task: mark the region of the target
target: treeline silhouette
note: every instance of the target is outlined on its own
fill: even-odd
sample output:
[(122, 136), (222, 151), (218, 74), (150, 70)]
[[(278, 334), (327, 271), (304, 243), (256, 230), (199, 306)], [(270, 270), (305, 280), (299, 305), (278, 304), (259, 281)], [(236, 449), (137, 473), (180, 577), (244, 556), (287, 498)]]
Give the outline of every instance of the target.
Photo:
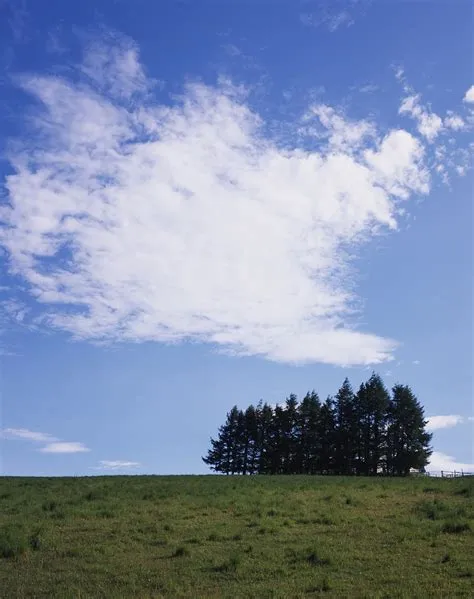
[(430, 445), (432, 435), (425, 430), (427, 422), (424, 417), (424, 410), (408, 385), (396, 384), (389, 393), (379, 375), (373, 373), (355, 394), (347, 377), (336, 395), (322, 402), (315, 391), (308, 392), (300, 403), (294, 394), (290, 395), (282, 406), (273, 407), (262, 401), (243, 410), (233, 407), (219, 430), (217, 439), (211, 439), (211, 447), (203, 460), (214, 471), (227, 474), (300, 474), (383, 475), (406, 476), (412, 468), (423, 470), (432, 452)]

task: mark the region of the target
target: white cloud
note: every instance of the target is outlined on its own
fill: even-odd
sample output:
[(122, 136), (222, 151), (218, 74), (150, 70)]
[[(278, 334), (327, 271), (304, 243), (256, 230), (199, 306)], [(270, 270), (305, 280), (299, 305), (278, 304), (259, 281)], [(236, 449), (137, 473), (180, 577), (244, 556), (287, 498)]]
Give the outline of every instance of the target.
[(463, 100), (464, 102), (469, 103), (474, 103), (474, 85), (472, 85), (466, 92), (464, 97)]
[(113, 470), (128, 469), (140, 467), (141, 465), (139, 462), (114, 460), (115, 461), (107, 460), (102, 460), (99, 462), (100, 466), (95, 469)]
[(360, 86), (359, 88), (355, 88), (361, 93), (370, 93), (368, 94), (374, 93), (379, 90), (379, 86), (375, 84), (369, 84), (371, 83)]
[(44, 453), (78, 453), (91, 451), (83, 443), (77, 442), (54, 442), (47, 445), (39, 450)]
[(0, 437), (9, 440), (20, 440), (41, 443), (46, 443), (46, 445), (40, 448), (39, 451), (45, 453), (74, 453), (91, 451), (82, 443), (78, 442), (65, 442), (58, 439), (47, 433), (32, 431), (27, 429), (5, 428), (0, 433)]
[(431, 456), (427, 468), (428, 471), (438, 472), (443, 471), (447, 471), (451, 472), (456, 471), (461, 471), (474, 473), (474, 463), (463, 463), (459, 462), (453, 457), (440, 452), (434, 451)]
[(148, 91), (152, 86), (153, 82), (148, 80), (138, 59), (139, 50), (134, 42), (124, 36), (110, 32), (105, 39), (91, 41), (86, 50), (81, 68), (83, 72), (92, 82), (99, 91), (112, 94), (116, 98), (128, 100), (137, 94), (142, 94)]
[(399, 114), (408, 114), (417, 121), (417, 126), (419, 133), (425, 137), (430, 142), (434, 141), (434, 140), (443, 128), (443, 121), (438, 115), (432, 112), (421, 104), (421, 98), (419, 94), (415, 95), (410, 95), (404, 98), (399, 109)]
[(342, 10), (340, 11), (332, 12), (324, 11), (320, 13), (304, 13), (300, 15), (300, 20), (304, 25), (311, 26), (316, 28), (322, 26), (328, 29), (332, 34), (341, 27), (349, 27), (354, 24), (354, 20), (350, 13), (346, 10)]
[(432, 416), (427, 418), (428, 422), (426, 427), (428, 431), (433, 431), (446, 428), (450, 428), (455, 426), (464, 422), (464, 418), (459, 415), (439, 415), (437, 416)]
[(444, 120), (444, 126), (455, 131), (459, 131), (464, 129), (466, 125), (464, 121), (460, 116), (449, 111), (448, 116)]
[[(305, 125), (299, 130), (304, 134), (327, 139), (329, 151), (342, 152), (350, 154), (356, 152), (367, 140), (376, 136), (376, 128), (372, 123), (363, 120), (354, 122), (349, 120), (343, 115), (330, 106), (319, 104), (310, 107), (303, 119)], [(315, 125), (315, 120), (319, 123), (319, 129)]]
[(22, 428), (18, 429), (12, 428), (6, 428), (1, 431), (1, 437), (7, 439), (12, 440), (16, 439), (37, 442), (52, 442), (56, 440), (54, 437), (46, 433), (31, 431), (27, 429)]
[(6, 181), (11, 206), (0, 209), (7, 228), (0, 231), (0, 240), (11, 256), (11, 270), (27, 282), (39, 304), (46, 307), (44, 322), (81, 338), (102, 341), (155, 341), (171, 343), (189, 339), (211, 343), (221, 350), (242, 355), (260, 355), (276, 361), (365, 365), (391, 360), (397, 342), (358, 330), (357, 299), (351, 261), (359, 245), (385, 229), (395, 229), (400, 200), (430, 191), (430, 175), (425, 164), (425, 148), (419, 140), (402, 128), (379, 132), (374, 122), (349, 120), (341, 111), (326, 105), (312, 106), (301, 125), (311, 147), (283, 147), (265, 133), (265, 123), (252, 109), (244, 91), (224, 81), (213, 87), (191, 83), (171, 107), (151, 103), (149, 88), (134, 43), (121, 41), (118, 45), (92, 44), (93, 53), (86, 55), (83, 70), (87, 79), (76, 83), (55, 77), (23, 76), (21, 86), (40, 101), (43, 111), (36, 123), (40, 136), (25, 135), (10, 159), (15, 171)]
[(413, 360), (413, 362), (411, 362), (415, 365), (419, 365), (421, 363), (420, 360)]

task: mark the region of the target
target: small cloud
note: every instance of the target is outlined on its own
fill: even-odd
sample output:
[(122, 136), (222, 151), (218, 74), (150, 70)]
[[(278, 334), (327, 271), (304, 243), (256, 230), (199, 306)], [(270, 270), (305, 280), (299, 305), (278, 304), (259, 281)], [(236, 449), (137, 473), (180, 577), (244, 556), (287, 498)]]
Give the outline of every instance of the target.
[(455, 131), (459, 131), (465, 128), (466, 125), (464, 121), (460, 116), (453, 113), (449, 112), (447, 117), (444, 120), (444, 126)]
[(443, 128), (443, 122), (440, 117), (421, 104), (421, 96), (417, 94), (415, 95), (410, 95), (403, 99), (399, 109), (399, 114), (406, 114), (412, 117), (417, 123), (417, 128), (420, 134), (422, 135), (430, 142), (434, 141), (434, 140)]
[(233, 44), (224, 44), (222, 47), (228, 55), (234, 57), (241, 56), (242, 52), (238, 47)]
[(464, 418), (459, 415), (441, 415), (437, 416), (428, 417), (428, 423), (426, 428), (431, 431), (447, 428), (453, 427), (464, 422)]
[(324, 26), (332, 33), (343, 26), (347, 28), (354, 24), (354, 20), (348, 12), (344, 10), (339, 12), (330, 14), (325, 10), (321, 15), (317, 15), (310, 13), (305, 13), (300, 15), (300, 20), (304, 25), (316, 27)]
[(54, 437), (46, 433), (31, 431), (27, 429), (22, 428), (18, 429), (12, 428), (6, 428), (1, 431), (1, 437), (10, 440), (23, 440), (37, 442), (43, 442), (50, 443), (56, 441)]
[(100, 465), (94, 469), (105, 470), (114, 470), (136, 468), (142, 465), (138, 462), (133, 461), (109, 460), (101, 460), (99, 463)]
[(47, 445), (39, 450), (44, 453), (78, 453), (91, 451), (83, 443), (77, 442), (54, 442)]
[(464, 97), (463, 100), (464, 102), (469, 103), (474, 103), (474, 85), (472, 85), (466, 92)]
[(446, 454), (440, 452), (434, 451), (430, 458), (428, 467), (427, 469), (431, 471), (437, 472), (445, 470), (446, 471), (457, 471), (474, 472), (474, 463), (463, 463), (459, 462), (453, 457)]
[(378, 85), (372, 84), (367, 84), (358, 88), (358, 91), (361, 93), (373, 93), (377, 91), (378, 91), (379, 87)]
[(419, 365), (420, 363), (420, 361), (419, 360), (415, 360), (411, 363), (414, 365)]
[(19, 440), (40, 443), (46, 443), (45, 447), (40, 447), (39, 451), (43, 453), (74, 453), (91, 451), (83, 443), (77, 442), (65, 442), (58, 439), (47, 433), (32, 431), (28, 429), (20, 428), (5, 428), (0, 433), (0, 438), (8, 440)]

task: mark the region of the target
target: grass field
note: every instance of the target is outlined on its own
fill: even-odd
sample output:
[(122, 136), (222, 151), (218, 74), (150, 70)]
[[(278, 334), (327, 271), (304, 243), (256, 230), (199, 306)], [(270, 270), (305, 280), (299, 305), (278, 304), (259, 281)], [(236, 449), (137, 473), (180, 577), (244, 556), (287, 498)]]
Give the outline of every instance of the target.
[(335, 597), (474, 597), (474, 479), (383, 479), (293, 476), (283, 477), (230, 477), (208, 476), (170, 477), (118, 476), (83, 478), (0, 478), (0, 595), (1, 599), (37, 597), (59, 598), (120, 597), (128, 598), (171, 597), (209, 598), (220, 597), (290, 598), (318, 596)]

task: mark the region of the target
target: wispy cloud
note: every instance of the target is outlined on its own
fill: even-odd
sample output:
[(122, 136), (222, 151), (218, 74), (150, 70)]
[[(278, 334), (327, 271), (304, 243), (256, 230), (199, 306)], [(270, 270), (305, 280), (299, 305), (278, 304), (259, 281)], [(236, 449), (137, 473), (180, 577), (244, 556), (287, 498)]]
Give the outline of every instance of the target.
[(63, 454), (87, 452), (91, 450), (82, 443), (78, 442), (53, 442), (38, 450), (44, 453), (58, 453)]
[(427, 430), (433, 431), (446, 428), (450, 428), (462, 423), (465, 421), (464, 417), (460, 415), (439, 415), (437, 416), (432, 416), (427, 418), (428, 422), (427, 426)]
[(77, 442), (65, 442), (58, 439), (47, 433), (33, 431), (22, 428), (5, 428), (0, 433), (0, 437), (9, 440), (17, 440), (28, 441), (42, 444), (47, 443), (38, 450), (44, 453), (74, 453), (91, 451), (83, 443)]
[(0, 2), (0, 18), (8, 23), (15, 41), (20, 42), (24, 41), (27, 36), (27, 26), (29, 19), (29, 13), (26, 7), (26, 0), (4, 0)]
[(106, 470), (117, 470), (132, 469), (140, 467), (142, 465), (138, 462), (132, 461), (110, 460), (102, 460), (98, 463), (101, 464), (95, 468), (97, 469)]
[(55, 437), (47, 433), (32, 431), (22, 428), (17, 429), (13, 428), (6, 428), (1, 431), (1, 437), (6, 439), (13, 440), (21, 440), (37, 442), (51, 442), (56, 441)]
[(367, 8), (373, 0), (318, 0), (315, 7), (311, 11), (300, 14), (300, 20), (303, 25), (314, 27), (323, 27), (333, 33), (342, 28), (348, 28), (354, 24), (356, 17), (363, 16)]
[(1, 209), (1, 216), (8, 228), (0, 232), (0, 241), (9, 252), (11, 271), (26, 280), (40, 306), (46, 307), (43, 318), (47, 325), (71, 332), (77, 338), (114, 342), (152, 340), (169, 343), (192, 339), (213, 344), (224, 351), (239, 355), (260, 355), (276, 361), (364, 365), (390, 360), (398, 343), (359, 329), (360, 300), (356, 295), (352, 260), (361, 244), (386, 231), (396, 230), (401, 201), (429, 192), (431, 179), (424, 140), (401, 128), (380, 131), (376, 122), (352, 120), (337, 107), (314, 103), (295, 126), (298, 136), (284, 147), (269, 134), (261, 117), (253, 110), (246, 90), (221, 79), (217, 85), (189, 84), (171, 106), (154, 104), (150, 93), (153, 83), (147, 79), (134, 43), (115, 35), (89, 45), (82, 68), (83, 80), (76, 82), (56, 77), (30, 75), (19, 78), (22, 88), (38, 100), (43, 111), (36, 124), (39, 137), (26, 134), (9, 158), (16, 172), (5, 181), (12, 205)]
[(348, 11), (343, 10), (338, 12), (332, 13), (325, 11), (318, 13), (304, 13), (300, 15), (301, 22), (305, 25), (316, 27), (324, 26), (332, 33), (336, 31), (343, 26), (347, 28), (354, 24), (354, 20)]
[(399, 109), (399, 113), (409, 115), (417, 121), (417, 126), (419, 133), (425, 137), (429, 142), (433, 142), (443, 128), (443, 121), (440, 116), (432, 112), (429, 108), (422, 105), (421, 102), (421, 97), (418, 93), (417, 95), (410, 95), (404, 98)]

